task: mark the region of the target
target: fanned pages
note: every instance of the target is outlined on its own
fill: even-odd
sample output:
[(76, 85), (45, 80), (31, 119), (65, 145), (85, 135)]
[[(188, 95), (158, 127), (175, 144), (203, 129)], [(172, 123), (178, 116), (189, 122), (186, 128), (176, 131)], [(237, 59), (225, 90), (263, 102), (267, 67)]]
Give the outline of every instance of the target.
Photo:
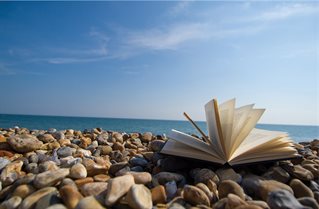
[(217, 100), (213, 99), (205, 105), (205, 111), (208, 134), (208, 138), (196, 125), (185, 112), (184, 114), (203, 136), (204, 140), (176, 130), (172, 130), (168, 135), (168, 139), (161, 151), (161, 153), (178, 156), (192, 158), (223, 164), (227, 163), (233, 165), (258, 162), (293, 158), (299, 155), (293, 146), (293, 142), (285, 132), (263, 130), (254, 128), (265, 110), (266, 109), (254, 109), (253, 104), (235, 108), (235, 98), (218, 105)]

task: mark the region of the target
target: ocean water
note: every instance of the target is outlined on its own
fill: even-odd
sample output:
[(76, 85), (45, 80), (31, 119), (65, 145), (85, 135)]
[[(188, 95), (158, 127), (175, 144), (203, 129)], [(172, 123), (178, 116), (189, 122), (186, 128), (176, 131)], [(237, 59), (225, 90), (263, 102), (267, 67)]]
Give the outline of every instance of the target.
[[(145, 132), (149, 131), (155, 134), (160, 134), (167, 133), (172, 129), (179, 130), (188, 133), (192, 133), (199, 134), (188, 121), (168, 120), (131, 119), (107, 118), (79, 117), (49, 116), (16, 115), (0, 114), (0, 128), (7, 128), (16, 126), (23, 127), (30, 129), (42, 129), (46, 130), (50, 128), (55, 128), (59, 130), (67, 129), (84, 130), (99, 127), (105, 130), (110, 130), (130, 133), (131, 132)], [(257, 124), (257, 128), (288, 132), (291, 138), (296, 142), (307, 141), (317, 138), (319, 139), (319, 126), (289, 125)], [(202, 130), (206, 132), (206, 122), (195, 122)]]

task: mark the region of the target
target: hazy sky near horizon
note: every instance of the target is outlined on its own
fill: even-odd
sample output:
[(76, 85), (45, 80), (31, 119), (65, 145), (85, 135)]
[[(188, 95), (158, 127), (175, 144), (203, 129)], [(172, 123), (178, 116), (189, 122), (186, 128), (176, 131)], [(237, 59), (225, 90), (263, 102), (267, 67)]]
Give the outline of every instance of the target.
[(166, 119), (184, 119), (181, 112), (186, 111), (196, 120), (204, 120), (204, 104), (214, 97), (221, 102), (236, 97), (238, 106), (253, 103), (266, 110), (260, 122), (265, 123), (294, 124), (319, 124), (319, 2), (209, 2), (183, 1), (181, 2), (0, 2), (0, 88), (2, 93), (0, 103), (0, 113), (108, 117)]

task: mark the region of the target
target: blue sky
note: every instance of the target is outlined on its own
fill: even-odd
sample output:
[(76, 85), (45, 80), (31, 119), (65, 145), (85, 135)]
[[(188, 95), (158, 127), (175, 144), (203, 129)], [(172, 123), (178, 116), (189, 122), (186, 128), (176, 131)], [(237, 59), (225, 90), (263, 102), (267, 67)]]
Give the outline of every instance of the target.
[(319, 2), (208, 2), (185, 1), (181, 2), (93, 2), (0, 2), (0, 88), (2, 93), (0, 105), (0, 113), (53, 115), (89, 116), (131, 118), (183, 119), (182, 112), (186, 111), (196, 120), (204, 120), (204, 104), (215, 96), (220, 102), (236, 97), (238, 106), (253, 103), (258, 107), (265, 107), (266, 111), (260, 122), (265, 123), (294, 124), (319, 124), (319, 118), (319, 31)]

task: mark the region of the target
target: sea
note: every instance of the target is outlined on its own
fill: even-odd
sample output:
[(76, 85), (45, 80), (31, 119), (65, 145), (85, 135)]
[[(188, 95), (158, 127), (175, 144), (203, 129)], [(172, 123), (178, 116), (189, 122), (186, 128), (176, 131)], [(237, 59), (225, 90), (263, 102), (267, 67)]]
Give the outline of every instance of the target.
[[(151, 132), (154, 134), (168, 134), (172, 128), (187, 133), (192, 133), (200, 135), (188, 121), (172, 120), (137, 119), (107, 118), (85, 117), (54, 116), (17, 115), (9, 114), (0, 114), (0, 128), (8, 128), (17, 126), (21, 128), (22, 127), (30, 129), (47, 130), (51, 128), (54, 128), (58, 130), (72, 129), (77, 130), (82, 130), (95, 128), (99, 127), (105, 130), (116, 131), (129, 133), (134, 132)], [(293, 140), (297, 142), (308, 141), (315, 139), (319, 139), (319, 126), (295, 125), (264, 124), (263, 124), (257, 124), (257, 128), (287, 132)], [(202, 121), (195, 122), (207, 134), (206, 123)]]

